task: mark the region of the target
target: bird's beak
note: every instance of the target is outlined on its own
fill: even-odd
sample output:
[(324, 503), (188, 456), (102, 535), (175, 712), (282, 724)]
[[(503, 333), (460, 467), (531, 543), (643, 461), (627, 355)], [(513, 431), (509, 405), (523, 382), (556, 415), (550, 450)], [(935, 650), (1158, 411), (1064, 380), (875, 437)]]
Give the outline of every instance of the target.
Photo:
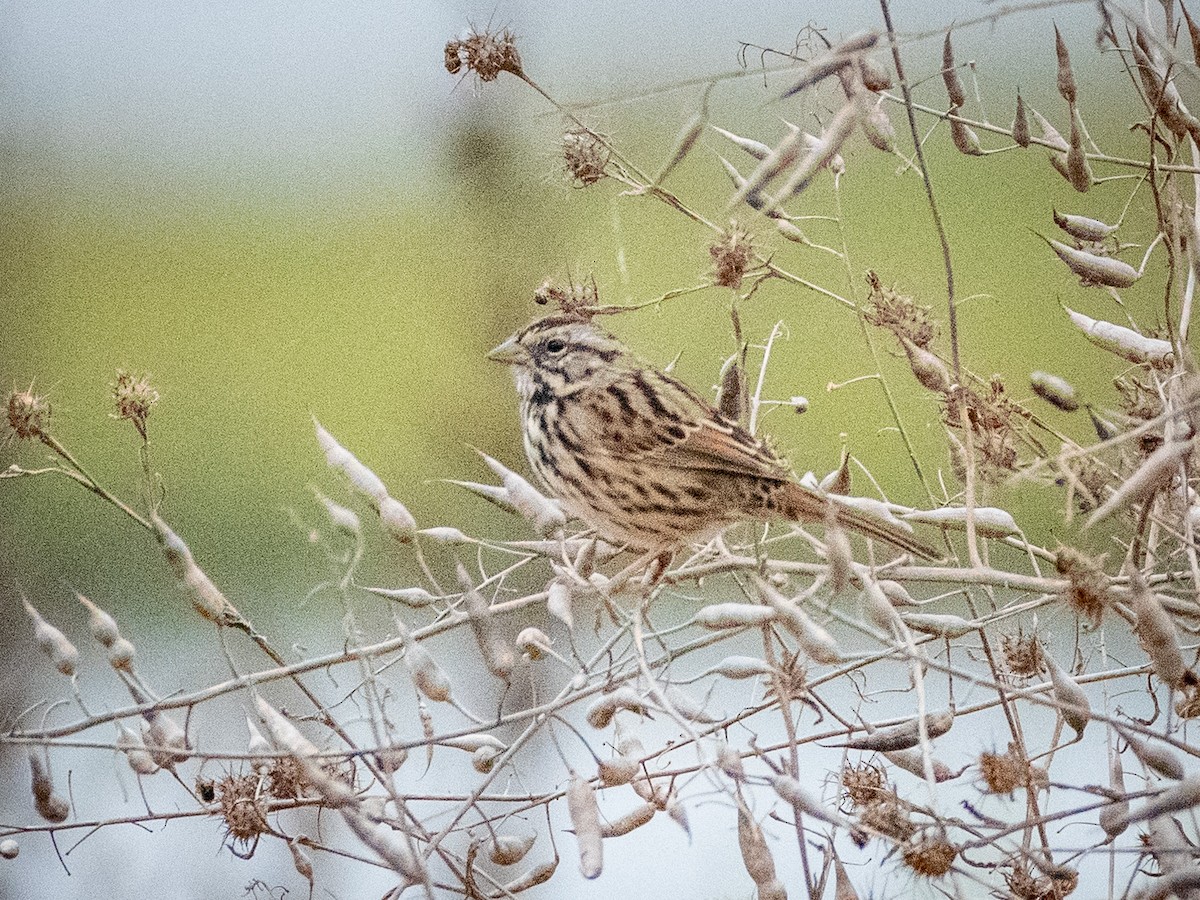
[(489, 352), (486, 357), (490, 360), (511, 365), (516, 365), (523, 361), (526, 355), (524, 348), (513, 338), (509, 338)]

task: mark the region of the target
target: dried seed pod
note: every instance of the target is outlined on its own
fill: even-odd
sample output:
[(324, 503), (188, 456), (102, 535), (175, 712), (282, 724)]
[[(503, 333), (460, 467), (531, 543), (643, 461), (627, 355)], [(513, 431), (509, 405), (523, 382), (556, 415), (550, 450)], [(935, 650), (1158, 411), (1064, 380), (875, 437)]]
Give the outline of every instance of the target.
[(601, 874), (603, 863), (603, 853), (602, 834), (598, 808), (593, 787), (587, 780), (572, 774), (566, 793), (569, 814), (576, 836), (580, 858), (580, 871), (586, 879), (594, 879)]
[(1084, 525), (1089, 528), (1118, 511), (1136, 503), (1149, 502), (1159, 491), (1167, 488), (1192, 449), (1191, 440), (1165, 443), (1151, 454), (1091, 515)]
[(723, 741), (719, 741), (715, 749), (715, 762), (724, 774), (736, 782), (741, 783), (745, 781), (746, 775), (741, 755)]
[(933, 392), (945, 394), (951, 390), (954, 382), (947, 368), (937, 356), (926, 348), (919, 346), (905, 336), (897, 334), (897, 336), (907, 356), (914, 375), (922, 386)]
[(494, 767), (496, 759), (500, 756), (500, 752), (494, 748), (489, 746), (481, 746), (474, 751), (472, 755), (472, 767), (478, 772), (482, 774), (487, 774), (491, 772)]
[(956, 615), (944, 614), (931, 614), (908, 612), (902, 612), (899, 616), (908, 627), (919, 632), (949, 639), (956, 639), (970, 633), (978, 630), (978, 626)]
[(560, 578), (555, 578), (548, 587), (547, 596), (547, 611), (566, 625), (569, 630), (573, 629), (573, 617), (571, 601), (571, 592), (567, 582)]
[(1190, 809), (1200, 804), (1200, 776), (1193, 775), (1184, 778), (1177, 784), (1165, 789), (1156, 796), (1150, 798), (1139, 808), (1132, 811), (1122, 818), (1115, 821), (1114, 826), (1127, 825)]
[(1174, 365), (1174, 352), (1170, 341), (1145, 337), (1132, 329), (1092, 318), (1064, 307), (1074, 325), (1081, 330), (1086, 338), (1094, 344), (1133, 363), (1150, 365), (1155, 368), (1168, 369)]
[(311, 887), (314, 882), (314, 870), (311, 858), (300, 844), (300, 836), (288, 841), (288, 847), (291, 854), (295, 871), (308, 881)]
[(457, 567), (458, 579), (463, 592), (463, 602), (473, 631), (482, 656), (489, 671), (497, 677), (507, 681), (515, 663), (515, 654), (513, 648), (500, 632), (487, 602), (477, 591), (465, 568), (459, 563)]
[(757, 657), (750, 656), (732, 655), (724, 658), (709, 670), (713, 674), (734, 680), (738, 680), (752, 677), (772, 674), (774, 670), (765, 660)]
[(1128, 826), (1127, 818), (1130, 808), (1127, 796), (1122, 767), (1119, 754), (1114, 753), (1110, 767), (1110, 790), (1118, 799), (1100, 809), (1098, 823), (1110, 839), (1114, 839), (1124, 832)]
[(1059, 258), (1077, 275), (1084, 286), (1098, 285), (1125, 289), (1135, 283), (1141, 276), (1137, 269), (1121, 260), (1111, 257), (1094, 254), (1039, 235), (1043, 240), (1047, 242)]
[(411, 608), (422, 608), (429, 605), (442, 598), (437, 597), (426, 590), (418, 587), (394, 589), (364, 586), (362, 589), (377, 596), (390, 600), (397, 601)]
[(46, 621), (32, 604), (22, 595), (22, 603), (34, 627), (34, 638), (39, 650), (48, 657), (59, 672), (67, 676), (74, 676), (77, 670), (79, 657), (78, 650), (61, 631)]
[(1062, 669), (1050, 655), (1043, 650), (1043, 655), (1050, 677), (1055, 704), (1064, 721), (1076, 732), (1077, 736), (1081, 736), (1091, 716), (1090, 704), (1084, 692), (1069, 673)]
[(265, 769), (269, 767), (269, 758), (273, 752), (272, 747), (252, 720), (247, 715), (246, 722), (248, 736), (247, 751), (251, 758), (251, 763), (257, 768)]
[(89, 616), (89, 630), (95, 640), (106, 648), (110, 647), (121, 638), (120, 631), (114, 618), (88, 598), (76, 591), (75, 596), (88, 612)]
[(1130, 590), (1131, 604), (1136, 620), (1136, 631), (1140, 644), (1150, 658), (1151, 668), (1161, 681), (1173, 688), (1180, 689), (1189, 684), (1196, 684), (1196, 676), (1186, 667), (1180, 647), (1174, 621), (1137, 571), (1130, 573)]
[(1111, 235), (1117, 230), (1118, 226), (1107, 224), (1098, 220), (1076, 215), (1060, 214), (1056, 209), (1052, 213), (1055, 224), (1070, 235), (1078, 240), (1092, 242), (1100, 241)]
[(180, 587), (188, 597), (194, 608), (202, 617), (217, 624), (228, 624), (241, 620), (234, 608), (208, 576), (196, 563), (187, 544), (155, 513), (150, 517), (165, 558)]
[(420, 693), (434, 702), (447, 702), (451, 699), (452, 686), (447, 674), (421, 642), (412, 639), (407, 629), (398, 621), (399, 634), (405, 650), (404, 659), (415, 685)]
[(1070, 104), (1075, 105), (1077, 96), (1077, 87), (1071, 65), (1068, 51), (1056, 24), (1054, 27), (1056, 48), (1057, 66), (1057, 85), (1060, 95)]
[[(1195, 871), (1192, 853), (1193, 847), (1189, 840), (1185, 838), (1178, 822), (1173, 817), (1162, 816), (1150, 819), (1145, 839), (1147, 847), (1155, 858), (1161, 872), (1169, 876), (1181, 872)], [(1180, 900), (1194, 900), (1193, 895), (1187, 894)]]
[(674, 709), (677, 714), (690, 721), (706, 724), (712, 724), (721, 721), (725, 718), (724, 714), (716, 715), (710, 713), (697, 701), (686, 692), (673, 685), (667, 685), (662, 692), (664, 696)]
[(416, 533), (416, 520), (402, 503), (394, 497), (388, 496), (378, 501), (377, 509), (381, 525), (385, 533), (401, 543), (408, 543), (412, 541)]
[(899, 637), (904, 634), (904, 625), (895, 608), (886, 595), (872, 578), (863, 577), (863, 594), (869, 618), (879, 628), (888, 633)]
[[(883, 754), (891, 763), (923, 780), (926, 776), (923, 753), (919, 750), (903, 749), (897, 750), (883, 751)], [(935, 758), (931, 760), (935, 783), (941, 783), (956, 778), (962, 771), (956, 772), (952, 770), (943, 762)]]
[(769, 606), (743, 603), (718, 603), (702, 607), (695, 615), (696, 623), (706, 628), (717, 630), (766, 625), (773, 621), (778, 613)]
[(1178, 781), (1184, 779), (1185, 771), (1179, 756), (1172, 750), (1155, 742), (1144, 741), (1133, 734), (1121, 731), (1121, 735), (1140, 762), (1147, 768), (1165, 778)]
[(903, 584), (894, 580), (878, 579), (876, 583), (892, 605), (899, 608), (919, 605), (910, 594)]
[(853, 574), (853, 554), (848, 536), (837, 520), (834, 508), (831, 504), (826, 517), (824, 554), (826, 559), (826, 576), (834, 594), (839, 594), (850, 584)]
[(323, 506), (330, 521), (336, 530), (349, 537), (356, 538), (361, 534), (361, 521), (358, 515), (348, 508), (326, 496), (313, 487), (313, 492), (318, 502)]
[(1026, 148), (1030, 145), (1031, 137), (1028, 117), (1023, 99), (1018, 90), (1016, 102), (1016, 108), (1012, 130), (1012, 135), (1015, 143), (1022, 148)]
[(1190, 15), (1185, 5), (1181, 1), (1180, 6), (1186, 23), (1189, 35), (1193, 53), (1193, 62), (1200, 67), (1200, 28)]
[(551, 642), (549, 637), (539, 629), (534, 627), (529, 627), (519, 632), (515, 641), (517, 648), (531, 660), (538, 660), (551, 651)]
[[(973, 510), (976, 533), (984, 537), (1001, 538), (1019, 534), (1020, 530), (1011, 514), (1002, 509), (990, 507), (977, 507)], [(905, 514), (901, 517), (906, 521), (913, 523), (936, 525), (948, 529), (965, 530), (967, 522), (967, 509), (962, 507), (944, 507), (939, 509), (929, 510), (920, 510)]]
[[(910, 749), (920, 744), (920, 726), (916, 718), (900, 724), (880, 729), (866, 735), (836, 745), (858, 750), (882, 752), (891, 752)], [(953, 724), (955, 716), (953, 707), (941, 712), (925, 716), (925, 730), (929, 739), (936, 739), (949, 731)]]
[(383, 481), (339, 443), (314, 417), (313, 421), (318, 445), (325, 457), (329, 467), (340, 471), (348, 481), (352, 489), (376, 504), (380, 503), (389, 495)]
[(594, 728), (601, 729), (608, 726), (616, 712), (623, 709), (631, 711), (644, 716), (648, 714), (648, 710), (641, 696), (633, 689), (627, 686), (622, 686), (613, 692), (603, 695), (589, 706), (585, 719)]
[(966, 93), (958, 73), (951, 41), (951, 31), (948, 30), (943, 44), (942, 75), (949, 98), (949, 103), (952, 108), (960, 108), (966, 104)]
[(125, 754), (129, 766), (136, 774), (146, 776), (153, 774), (160, 768), (146, 747), (140, 734), (121, 722), (117, 722), (118, 736), (115, 743), (116, 749)]
[(604, 787), (611, 787), (632, 782), (642, 769), (637, 759), (633, 759), (622, 754), (618, 754), (610, 759), (601, 760), (598, 764), (598, 776), (601, 783)]
[(0, 858), (7, 860), (11, 860), (16, 859), (19, 854), (19, 845), (15, 839), (7, 838), (0, 842)]
[(1035, 394), (1062, 411), (1071, 412), (1079, 409), (1080, 403), (1074, 387), (1063, 378), (1041, 371), (1035, 371), (1030, 374), (1030, 383)]
[(153, 710), (145, 714), (148, 730), (149, 744), (153, 747), (150, 752), (154, 760), (160, 767), (170, 769), (176, 764), (188, 760), (190, 747), (185, 730), (168, 714), (161, 710)]
[(457, 528), (449, 526), (439, 526), (418, 530), (416, 534), (442, 545), (451, 546), (471, 545), (477, 542)]
[[(1042, 140), (1059, 154), (1064, 156), (1069, 149), (1069, 144), (1059, 131), (1035, 109), (1029, 108), (1042, 133)], [(1056, 157), (1052, 154), (1052, 159)]]
[(739, 802), (737, 811), (738, 815), (738, 840), (743, 862), (748, 873), (756, 886), (768, 885), (776, 880), (776, 870), (774, 860), (761, 828), (751, 815), (744, 803)]
[(136, 654), (136, 650), (133, 644), (123, 637), (119, 637), (108, 649), (107, 656), (110, 665), (115, 669), (125, 671), (132, 671), (132, 664)]
[(802, 650), (815, 661), (825, 664), (834, 664), (842, 660), (841, 651), (832, 635), (805, 613), (796, 602), (783, 596), (764, 580), (756, 578), (755, 585), (761, 597), (770, 605), (766, 607), (797, 640)]
[(838, 163), (840, 150), (852, 133), (861, 117), (860, 112), (865, 112), (858, 101), (850, 101), (841, 107), (818, 138), (802, 133), (802, 139), (806, 144), (810, 139), (815, 141), (809, 152), (766, 206), (770, 210), (779, 209), (788, 200), (806, 189), (820, 170), (827, 167), (837, 175), (839, 167), (844, 172), (844, 163)]
[(444, 739), (439, 742), (445, 746), (473, 753), (482, 748), (488, 748), (498, 753), (507, 750), (507, 745), (494, 736), (486, 733), (478, 732)]
[[(718, 390), (716, 406), (722, 415), (733, 422), (742, 422), (745, 411), (745, 386), (741, 368), (735, 355), (723, 369), (720, 386)], [(779, 225), (790, 224), (780, 220)]]
[(875, 93), (890, 89), (893, 85), (893, 80), (889, 71), (880, 63), (871, 57), (867, 56), (862, 56), (859, 61), (859, 71), (864, 88)]
[(513, 865), (524, 859), (536, 840), (536, 835), (526, 835), (522, 836), (510, 835), (498, 835), (493, 839), (489, 852), (489, 858), (493, 863), (503, 866)]
[(870, 144), (877, 149), (887, 153), (894, 153), (896, 145), (896, 131), (880, 100), (864, 116), (861, 123), (861, 127), (864, 135)]
[(503, 889), (492, 895), (495, 900), (501, 900), (512, 894), (517, 894), (542, 884), (549, 880), (555, 873), (558, 863), (557, 855), (553, 860), (539, 864), (516, 879), (504, 885)]
[(769, 777), (770, 783), (778, 795), (785, 801), (805, 814), (824, 822), (840, 827), (850, 827), (852, 823), (801, 785), (796, 779), (786, 775), (774, 774)]
[(771, 154), (771, 148), (767, 145), (756, 140), (742, 137), (710, 123), (709, 128), (724, 137), (757, 160), (764, 160)]
[(477, 450), (487, 466), (500, 478), (511, 502), (517, 512), (529, 521), (540, 534), (547, 537), (559, 531), (566, 525), (566, 518), (560, 505), (542, 494), (527, 480), (487, 454)]
[(35, 802), (35, 809), (42, 818), (49, 822), (57, 824), (66, 820), (70, 813), (70, 806), (67, 800), (56, 793), (50, 774), (38, 754), (31, 752), (28, 757), (31, 769), (31, 788)]
[(797, 130), (789, 130), (787, 134), (743, 181), (728, 204), (727, 209), (732, 209), (760, 192), (762, 188), (798, 160), (803, 144), (802, 133)]
[(1088, 409), (1089, 417), (1099, 440), (1104, 441), (1112, 440), (1121, 434), (1121, 429), (1111, 422), (1100, 416), (1089, 405)]
[(1083, 128), (1081, 119), (1076, 107), (1072, 106), (1071, 115), (1070, 147), (1067, 153), (1065, 162), (1068, 179), (1073, 187), (1080, 192), (1086, 192), (1095, 180), (1083, 147)]
[(951, 135), (954, 146), (963, 154), (973, 156), (983, 156), (984, 152), (977, 133), (964, 122), (955, 117), (960, 113), (957, 107), (950, 111), (950, 117), (949, 122)]
[(820, 482), (820, 487), (826, 494), (843, 495), (849, 495), (851, 488), (851, 474), (849, 464), (849, 453), (843, 450), (839, 468), (825, 476)]
[(607, 820), (600, 825), (600, 834), (602, 838), (607, 838), (623, 836), (648, 823), (658, 810), (654, 803), (644, 802), (616, 819)]

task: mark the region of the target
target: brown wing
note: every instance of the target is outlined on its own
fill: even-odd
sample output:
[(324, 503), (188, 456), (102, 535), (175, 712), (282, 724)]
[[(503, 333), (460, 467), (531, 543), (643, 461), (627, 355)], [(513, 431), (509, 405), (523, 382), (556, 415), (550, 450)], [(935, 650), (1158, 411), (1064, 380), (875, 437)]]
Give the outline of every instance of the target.
[(587, 450), (629, 460), (652, 462), (657, 465), (741, 474), (783, 481), (791, 478), (791, 472), (771, 450), (739, 426), (723, 418), (708, 402), (682, 383), (654, 369), (641, 368), (616, 372), (590, 386), (580, 403), (565, 403), (560, 414), (568, 428)]

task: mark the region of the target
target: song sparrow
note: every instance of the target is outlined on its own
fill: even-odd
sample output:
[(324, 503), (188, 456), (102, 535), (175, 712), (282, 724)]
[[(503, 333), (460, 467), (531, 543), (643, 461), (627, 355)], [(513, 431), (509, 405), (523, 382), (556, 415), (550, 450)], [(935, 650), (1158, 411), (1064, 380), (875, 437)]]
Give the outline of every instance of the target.
[(926, 558), (936, 555), (902, 526), (865, 514), (800, 483), (782, 460), (770, 449), (682, 382), (642, 361), (615, 338), (582, 315), (560, 313), (537, 320), (491, 351), (488, 358), (512, 365), (520, 398), (524, 446), (532, 467), (569, 513), (594, 527), (606, 539), (648, 551), (667, 551), (713, 537), (730, 524), (746, 520), (820, 522), (835, 518), (839, 524), (870, 537), (879, 538)]

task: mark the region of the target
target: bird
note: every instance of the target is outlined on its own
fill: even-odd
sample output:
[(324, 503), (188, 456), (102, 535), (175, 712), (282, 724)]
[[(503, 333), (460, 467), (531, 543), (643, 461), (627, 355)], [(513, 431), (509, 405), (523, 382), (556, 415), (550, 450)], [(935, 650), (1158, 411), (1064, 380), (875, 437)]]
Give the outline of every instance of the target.
[(609, 542), (650, 553), (669, 554), (693, 544), (707, 542), (733, 524), (744, 521), (835, 523), (868, 537), (880, 539), (927, 560), (938, 554), (913, 535), (906, 523), (870, 515), (798, 480), (791, 469), (768, 445), (722, 413), (690, 386), (643, 360), (586, 314), (562, 311), (537, 319), (486, 354), (489, 359), (511, 366), (519, 395), (523, 445), (532, 469), (571, 517), (583, 521)]

